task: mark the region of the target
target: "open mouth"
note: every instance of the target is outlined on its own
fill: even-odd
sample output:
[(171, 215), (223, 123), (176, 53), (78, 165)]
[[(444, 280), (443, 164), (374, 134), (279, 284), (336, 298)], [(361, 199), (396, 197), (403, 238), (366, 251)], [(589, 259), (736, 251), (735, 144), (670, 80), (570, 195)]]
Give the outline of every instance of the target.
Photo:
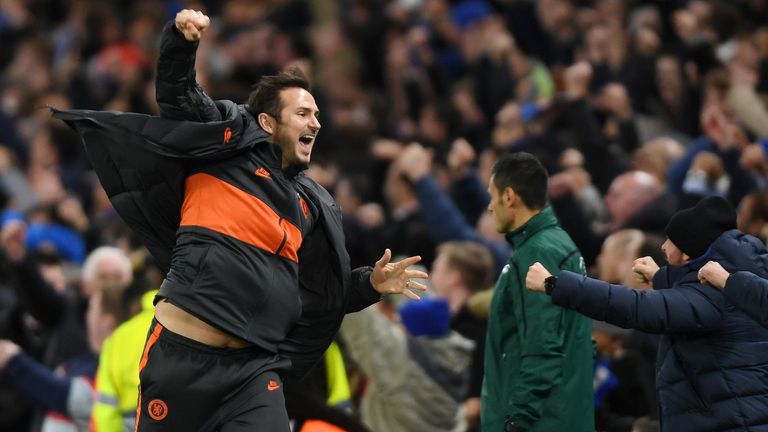
[(306, 145), (310, 144), (314, 140), (315, 136), (311, 134), (304, 134), (306, 135), (302, 135), (299, 139), (300, 142)]

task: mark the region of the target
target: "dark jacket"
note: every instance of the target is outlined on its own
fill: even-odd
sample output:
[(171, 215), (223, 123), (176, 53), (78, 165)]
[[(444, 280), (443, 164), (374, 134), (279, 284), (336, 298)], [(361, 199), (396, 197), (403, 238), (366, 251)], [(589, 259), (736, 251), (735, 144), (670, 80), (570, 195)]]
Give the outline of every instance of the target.
[(726, 298), (732, 303), (741, 309), (763, 326), (768, 327), (768, 280), (749, 272), (740, 271), (732, 274), (727, 280), (723, 292)]
[(745, 269), (768, 278), (768, 264), (765, 259), (766, 251), (756, 238), (731, 229), (720, 236), (705, 255), (683, 266), (667, 266), (659, 270), (653, 280), (654, 291), (639, 291), (589, 278), (570, 272), (561, 272), (552, 294), (553, 303), (576, 310), (589, 316), (627, 328), (635, 328), (646, 332), (662, 334), (657, 359), (657, 387), (659, 398), (662, 431), (686, 432), (768, 430), (768, 329), (762, 327), (726, 299), (718, 289), (698, 283), (697, 271), (707, 260), (717, 260), (728, 270)]
[[(163, 247), (156, 257), (167, 276), (158, 294), (199, 318), (222, 330), (253, 343), (270, 352), (277, 353), (277, 347), (300, 314), (301, 306), (298, 300), (298, 249), (302, 240), (302, 214), (295, 185), (279, 171), (280, 157), (265, 140), (267, 135), (252, 126), (256, 120), (241, 108), (230, 102), (218, 104), (225, 120), (206, 124), (189, 124), (136, 114), (98, 113), (81, 111), (59, 112), (56, 116), (74, 126), (83, 136), (89, 158), (116, 210), (142, 239), (150, 237), (146, 243), (150, 250)], [(153, 154), (153, 146), (159, 147), (175, 166), (167, 169), (158, 154)], [(250, 144), (246, 151), (234, 152), (218, 150), (239, 147), (241, 140)], [(253, 174), (259, 167), (271, 173), (270, 179)], [(163, 198), (170, 186), (178, 194), (167, 200)], [(162, 208), (165, 202), (176, 204), (171, 208)], [(201, 145), (189, 148), (190, 141)], [(167, 178), (174, 173), (178, 178)]]
[[(270, 301), (279, 296), (282, 306), (291, 306), (267, 314), (283, 313), (278, 319), (281, 324), (290, 320), (290, 325), (270, 334), (269, 344), (262, 344), (265, 348), (276, 349), (293, 361), (295, 373), (302, 375), (319, 359), (337, 331), (344, 313), (360, 309), (380, 299), (369, 283), (370, 267), (349, 271), (349, 258), (345, 249), (339, 209), (325, 190), (301, 172), (283, 173), (279, 166), (281, 155), (278, 148), (266, 142), (267, 137), (245, 107), (228, 101), (212, 101), (195, 82), (194, 67), (196, 43), (188, 43), (169, 23), (164, 30), (158, 67), (157, 97), (163, 114), (178, 120), (171, 120), (135, 114), (85, 111), (54, 111), (56, 117), (66, 121), (82, 134), (89, 157), (115, 208), (146, 245), (164, 271), (172, 270), (177, 251), (172, 255), (180, 222), (185, 179), (189, 181), (202, 165), (211, 164), (241, 170), (239, 164), (253, 162), (252, 154), (262, 155), (273, 184), (279, 183), (295, 196), (308, 197), (314, 223), (307, 230), (302, 227), (300, 248), (296, 252), (296, 263), (302, 262), (297, 279), (299, 290), (294, 291), (287, 280), (276, 285), (269, 277), (282, 275), (266, 261), (262, 263), (267, 268), (235, 273), (241, 283), (262, 284)], [(256, 314), (241, 317), (246, 325), (263, 324)], [(203, 252), (196, 258), (199, 263), (208, 263), (210, 252)], [(241, 306), (225, 296), (219, 296), (216, 300), (225, 304)], [(231, 273), (229, 259), (226, 267), (219, 267), (221, 273)], [(250, 304), (258, 299), (235, 299)], [(263, 272), (265, 279), (250, 279)], [(255, 343), (260, 340), (253, 337), (243, 337)], [(284, 219), (296, 220), (290, 212)], [(296, 209), (303, 214), (296, 199)], [(273, 255), (279, 255), (280, 250), (272, 250)], [(281, 205), (275, 211), (285, 211)]]

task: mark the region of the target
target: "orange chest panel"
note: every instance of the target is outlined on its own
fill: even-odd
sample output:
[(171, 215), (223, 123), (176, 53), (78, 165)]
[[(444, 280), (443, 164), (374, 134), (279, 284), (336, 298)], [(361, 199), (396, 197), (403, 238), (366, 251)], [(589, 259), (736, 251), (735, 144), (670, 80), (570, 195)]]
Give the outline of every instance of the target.
[(181, 217), (181, 226), (200, 226), (230, 236), (267, 252), (277, 254), (298, 263), (298, 250), (302, 242), (302, 233), (299, 227), (282, 217), (267, 203), (257, 196), (246, 192), (214, 176), (202, 172), (186, 178), (185, 197)]

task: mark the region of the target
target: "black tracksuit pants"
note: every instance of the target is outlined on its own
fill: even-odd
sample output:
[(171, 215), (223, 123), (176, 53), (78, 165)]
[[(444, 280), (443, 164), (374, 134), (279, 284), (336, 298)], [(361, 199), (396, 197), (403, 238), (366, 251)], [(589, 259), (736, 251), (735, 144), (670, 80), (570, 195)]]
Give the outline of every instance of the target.
[(235, 349), (212, 347), (171, 332), (153, 319), (140, 365), (140, 383), (136, 432), (161, 431), (241, 432), (250, 431), (289, 431), (289, 420), (286, 412), (282, 381), (276, 370), (286, 367), (289, 363), (257, 347)]

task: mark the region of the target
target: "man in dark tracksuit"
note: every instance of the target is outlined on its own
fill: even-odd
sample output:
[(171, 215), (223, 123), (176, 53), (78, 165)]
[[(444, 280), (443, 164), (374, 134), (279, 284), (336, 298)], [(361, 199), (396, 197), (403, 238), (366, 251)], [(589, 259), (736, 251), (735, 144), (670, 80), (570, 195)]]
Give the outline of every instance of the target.
[(219, 430), (224, 431), (289, 430), (278, 372), (293, 363), (292, 373), (302, 376), (321, 356), (335, 334), (344, 313), (359, 310), (377, 301), (382, 293), (402, 293), (416, 297), (408, 288), (424, 289), (408, 279), (427, 275), (406, 269), (418, 256), (390, 265), (388, 250), (375, 267), (350, 271), (338, 209), (327, 192), (301, 172), (308, 164), (314, 139), (320, 128), (315, 104), (305, 79), (294, 72), (261, 79), (247, 107), (210, 99), (194, 80), (196, 41), (209, 24), (206, 15), (185, 9), (164, 30), (158, 67), (157, 96), (162, 116), (174, 120), (131, 114), (57, 110), (54, 115), (76, 128), (83, 136), (90, 159), (117, 211), (142, 239), (168, 275), (158, 294), (155, 317), (140, 365), (141, 386), (137, 414), (138, 430)]

